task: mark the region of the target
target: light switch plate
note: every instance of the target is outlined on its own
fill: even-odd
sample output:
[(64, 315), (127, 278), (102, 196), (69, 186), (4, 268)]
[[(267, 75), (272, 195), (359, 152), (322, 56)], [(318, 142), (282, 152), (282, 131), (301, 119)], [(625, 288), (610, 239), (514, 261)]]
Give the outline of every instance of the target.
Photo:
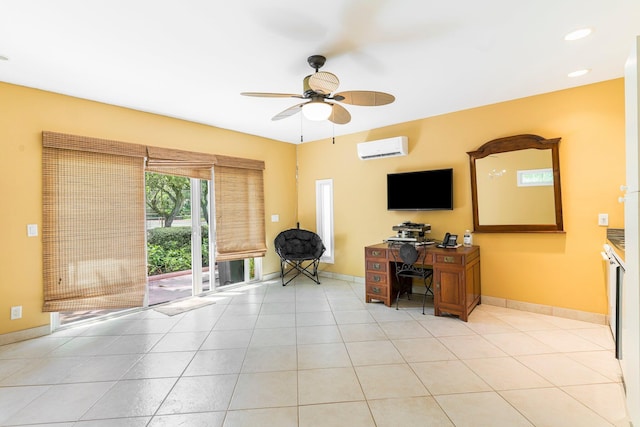
[(279, 222), (279, 215), (277, 214), (273, 214), (275, 215), (271, 215), (271, 221), (275, 223), (275, 222)]
[(604, 213), (600, 213), (599, 215), (598, 213), (598, 225), (601, 226), (608, 226), (608, 214)]
[(13, 320), (14, 320), (22, 318), (22, 306), (13, 306), (12, 308), (11, 306), (10, 319)]
[(28, 224), (27, 227), (27, 236), (29, 237), (33, 237), (38, 236), (38, 225), (36, 224)]

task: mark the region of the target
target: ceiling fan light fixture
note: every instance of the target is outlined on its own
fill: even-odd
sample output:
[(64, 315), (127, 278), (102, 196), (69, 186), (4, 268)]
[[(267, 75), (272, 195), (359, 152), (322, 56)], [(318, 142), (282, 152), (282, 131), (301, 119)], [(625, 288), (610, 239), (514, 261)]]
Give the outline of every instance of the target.
[(306, 118), (313, 121), (320, 121), (327, 120), (331, 115), (332, 110), (332, 106), (322, 101), (314, 101), (303, 104), (302, 111)]

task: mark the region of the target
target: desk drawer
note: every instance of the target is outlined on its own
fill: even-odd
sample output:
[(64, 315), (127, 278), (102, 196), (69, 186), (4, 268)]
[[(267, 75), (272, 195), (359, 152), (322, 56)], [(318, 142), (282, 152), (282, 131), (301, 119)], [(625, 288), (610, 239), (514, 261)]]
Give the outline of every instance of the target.
[(376, 258), (377, 259), (385, 260), (386, 258), (386, 252), (387, 252), (385, 248), (374, 248), (366, 247), (365, 250), (365, 255), (366, 259)]
[(424, 265), (433, 265), (434, 261), (434, 254), (432, 253), (427, 253), (425, 256), (424, 261)]
[(464, 265), (464, 256), (462, 255), (451, 253), (453, 254), (436, 254), (435, 259), (435, 263), (442, 264)]
[(388, 264), (386, 260), (366, 259), (366, 270), (368, 271), (377, 272), (381, 272), (386, 273), (388, 268)]
[(387, 286), (387, 276), (388, 275), (379, 273), (367, 271), (366, 274), (366, 283), (375, 285), (379, 284), (385, 286)]
[(366, 287), (366, 295), (374, 299), (387, 299), (389, 296), (389, 287), (385, 284), (379, 284), (371, 283), (367, 282)]

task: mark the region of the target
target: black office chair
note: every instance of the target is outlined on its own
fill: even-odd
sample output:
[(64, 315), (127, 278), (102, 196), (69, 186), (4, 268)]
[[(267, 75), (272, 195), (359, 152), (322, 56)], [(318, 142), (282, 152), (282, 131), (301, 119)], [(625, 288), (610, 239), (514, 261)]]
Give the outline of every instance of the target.
[[(301, 274), (305, 275), (316, 283), (320, 285), (318, 270), (320, 259), (326, 249), (321, 239), (316, 233), (299, 228), (286, 230), (279, 233), (274, 242), (276, 252), (280, 258), (281, 264), (281, 271), (282, 285), (284, 286)], [(284, 277), (291, 273), (292, 275), (286, 282)]]
[(401, 294), (406, 292), (409, 300), (413, 290), (413, 279), (416, 278), (422, 279), (425, 287), (425, 292), (423, 296), (423, 316), (425, 313), (426, 295), (433, 295), (432, 287), (433, 277), (433, 269), (425, 264), (426, 255), (427, 251), (419, 251), (414, 244), (398, 242), (389, 242), (389, 248), (395, 263), (395, 272), (398, 285), (398, 292), (396, 300), (396, 309), (399, 310), (399, 299)]

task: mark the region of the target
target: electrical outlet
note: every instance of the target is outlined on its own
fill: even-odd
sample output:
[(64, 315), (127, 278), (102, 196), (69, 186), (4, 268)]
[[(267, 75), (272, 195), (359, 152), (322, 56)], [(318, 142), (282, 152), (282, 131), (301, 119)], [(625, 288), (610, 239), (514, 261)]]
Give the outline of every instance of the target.
[(600, 213), (599, 215), (598, 213), (598, 225), (601, 226), (608, 226), (608, 214), (604, 213)]
[(11, 309), (10, 319), (13, 320), (19, 319), (22, 318), (22, 306), (12, 306)]

